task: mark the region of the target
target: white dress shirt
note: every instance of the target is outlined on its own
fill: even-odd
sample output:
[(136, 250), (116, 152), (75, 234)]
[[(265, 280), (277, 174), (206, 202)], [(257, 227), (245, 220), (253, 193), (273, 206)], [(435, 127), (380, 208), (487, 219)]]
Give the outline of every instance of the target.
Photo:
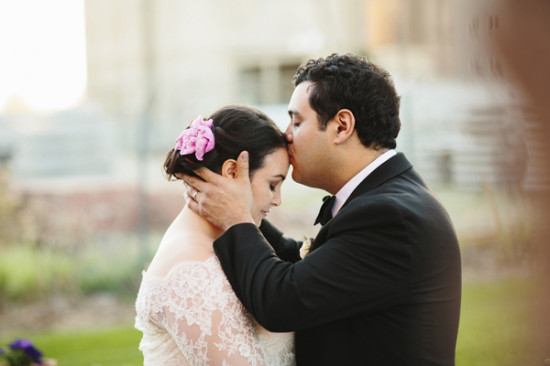
[(364, 179), (378, 167), (392, 157), (396, 155), (396, 150), (390, 149), (381, 155), (371, 163), (364, 168), (344, 185), (337, 193), (336, 196), (335, 201), (332, 207), (332, 216), (334, 217), (338, 212), (351, 194)]

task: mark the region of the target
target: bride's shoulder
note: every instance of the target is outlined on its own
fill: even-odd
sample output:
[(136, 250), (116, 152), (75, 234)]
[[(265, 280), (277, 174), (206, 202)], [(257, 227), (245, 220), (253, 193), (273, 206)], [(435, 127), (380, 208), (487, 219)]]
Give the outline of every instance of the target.
[(168, 245), (159, 247), (152, 261), (145, 272), (148, 276), (159, 277), (168, 277), (169, 274), (177, 270), (181, 271), (192, 267), (210, 267), (217, 262), (217, 258), (212, 250), (205, 249), (204, 247), (186, 243), (180, 243), (180, 245)]
[(212, 265), (212, 260), (215, 255), (211, 243), (205, 242), (199, 238), (190, 238), (180, 237), (179, 239), (169, 240), (163, 240), (145, 273), (151, 276), (158, 277), (165, 277), (174, 270), (179, 268), (180, 270), (190, 266)]
[[(216, 307), (220, 304), (234, 302), (238, 302), (215, 254), (213, 254), (204, 260), (189, 260), (177, 262), (164, 272), (160, 273), (147, 270), (143, 272), (142, 279), (139, 292), (143, 301), (152, 301), (164, 303), (168, 303), (189, 304), (198, 302), (211, 304), (206, 308)], [(189, 299), (195, 299), (190, 302)]]

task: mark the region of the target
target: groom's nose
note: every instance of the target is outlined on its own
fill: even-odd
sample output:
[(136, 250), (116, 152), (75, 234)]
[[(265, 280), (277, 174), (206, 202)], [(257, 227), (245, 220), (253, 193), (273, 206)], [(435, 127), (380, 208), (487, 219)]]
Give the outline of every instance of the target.
[(288, 143), (291, 143), (293, 138), (292, 135), (291, 128), (291, 124), (290, 122), (285, 131), (285, 133), (286, 139)]

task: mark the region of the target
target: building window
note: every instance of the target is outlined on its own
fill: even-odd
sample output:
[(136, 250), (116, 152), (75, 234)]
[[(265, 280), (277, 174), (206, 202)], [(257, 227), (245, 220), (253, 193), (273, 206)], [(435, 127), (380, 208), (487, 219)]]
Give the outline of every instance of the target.
[(298, 63), (256, 65), (242, 68), (239, 73), (239, 98), (242, 102), (255, 105), (278, 104), (287, 104), (294, 89), (292, 79), (299, 65)]

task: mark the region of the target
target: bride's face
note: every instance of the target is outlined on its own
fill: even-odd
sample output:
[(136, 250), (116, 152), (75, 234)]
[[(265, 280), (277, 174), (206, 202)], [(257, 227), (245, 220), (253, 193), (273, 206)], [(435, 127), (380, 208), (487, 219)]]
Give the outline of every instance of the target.
[(280, 148), (265, 157), (264, 166), (256, 170), (251, 177), (251, 184), (253, 199), (253, 205), (251, 213), (256, 225), (260, 225), (262, 219), (268, 215), (270, 208), (281, 205), (281, 186), (288, 172), (289, 166), (289, 160), (286, 148)]

